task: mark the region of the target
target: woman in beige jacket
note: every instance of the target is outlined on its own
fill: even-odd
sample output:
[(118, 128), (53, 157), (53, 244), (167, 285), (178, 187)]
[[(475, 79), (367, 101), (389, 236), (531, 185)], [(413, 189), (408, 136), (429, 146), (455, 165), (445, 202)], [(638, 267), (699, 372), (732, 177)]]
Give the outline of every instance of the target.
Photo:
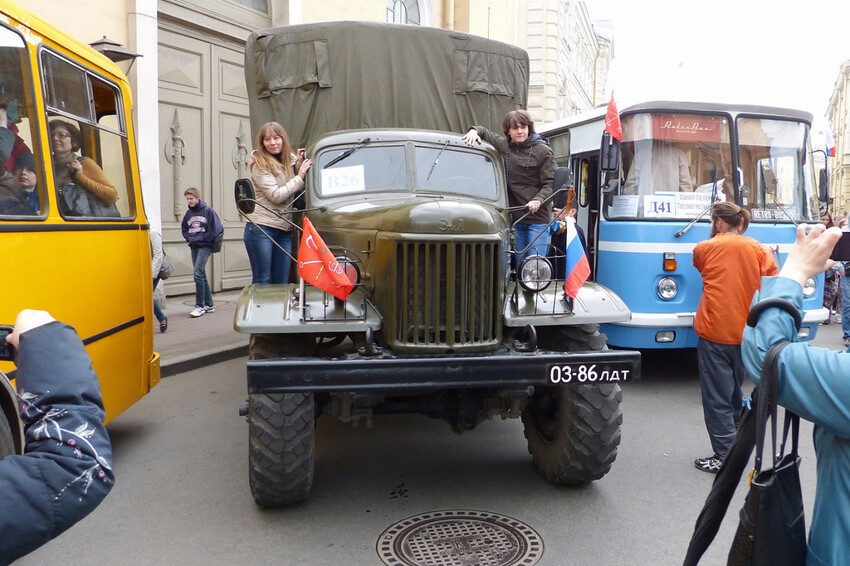
[[(284, 128), (278, 122), (268, 122), (259, 129), (250, 162), (252, 181), (255, 188), (257, 205), (253, 213), (245, 215), (250, 222), (245, 226), (244, 241), (251, 266), (253, 284), (288, 284), (291, 264), (292, 240), (291, 234), (292, 222), (292, 200), (304, 187), (304, 179), (313, 161), (305, 158), (303, 149), (298, 149), (298, 156), (294, 155), (288, 136)], [(278, 246), (287, 251), (283, 253)]]

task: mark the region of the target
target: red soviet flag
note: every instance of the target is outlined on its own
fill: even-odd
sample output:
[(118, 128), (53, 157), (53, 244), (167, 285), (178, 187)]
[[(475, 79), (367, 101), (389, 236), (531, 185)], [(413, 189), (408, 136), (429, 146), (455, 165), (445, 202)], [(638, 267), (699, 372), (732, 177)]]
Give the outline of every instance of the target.
[(298, 257), (298, 272), (304, 281), (342, 300), (346, 299), (353, 289), (353, 285), (340, 264), (321, 238), (309, 219), (305, 216), (303, 222), (303, 229)]
[(605, 127), (604, 131), (610, 133), (612, 137), (616, 138), (618, 141), (622, 141), (623, 136), (623, 132), (618, 110), (614, 98), (614, 94), (612, 90), (610, 101), (608, 105), (605, 121)]

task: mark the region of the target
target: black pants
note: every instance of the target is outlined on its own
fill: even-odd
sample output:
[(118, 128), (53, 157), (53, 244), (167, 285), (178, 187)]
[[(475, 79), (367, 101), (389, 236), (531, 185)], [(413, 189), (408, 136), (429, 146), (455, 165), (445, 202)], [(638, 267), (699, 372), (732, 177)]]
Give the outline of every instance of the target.
[(746, 370), (743, 364), (740, 345), (719, 344), (700, 338), (697, 347), (697, 354), (700, 377), (702, 403), (706, 427), (710, 438), (712, 448), (718, 457), (725, 458), (734, 437), (740, 417), (743, 394), (742, 386), (746, 375)]

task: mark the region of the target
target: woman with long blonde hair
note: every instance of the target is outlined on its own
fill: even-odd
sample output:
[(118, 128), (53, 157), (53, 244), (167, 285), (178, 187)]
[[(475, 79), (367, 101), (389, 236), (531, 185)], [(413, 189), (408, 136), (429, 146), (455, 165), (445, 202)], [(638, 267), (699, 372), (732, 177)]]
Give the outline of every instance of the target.
[(254, 212), (245, 216), (251, 221), (245, 226), (244, 240), (252, 271), (252, 284), (288, 284), (291, 264), (290, 257), (275, 246), (272, 240), (291, 254), (292, 248), (292, 200), (305, 186), (304, 180), (313, 160), (306, 159), (302, 148), (295, 155), (287, 134), (283, 126), (276, 122), (267, 122), (260, 127), (249, 165), (252, 181), (255, 188), (257, 205)]

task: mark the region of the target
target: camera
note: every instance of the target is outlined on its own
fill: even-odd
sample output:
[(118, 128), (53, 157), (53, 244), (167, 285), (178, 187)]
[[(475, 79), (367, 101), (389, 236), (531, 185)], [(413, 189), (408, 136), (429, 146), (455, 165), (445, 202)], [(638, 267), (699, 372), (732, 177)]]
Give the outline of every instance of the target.
[(0, 361), (14, 361), (16, 356), (17, 351), (11, 344), (6, 341), (6, 335), (13, 333), (13, 327), (6, 325), (0, 325)]
[(844, 231), (834, 247), (829, 259), (837, 261), (850, 261), (850, 231)]

